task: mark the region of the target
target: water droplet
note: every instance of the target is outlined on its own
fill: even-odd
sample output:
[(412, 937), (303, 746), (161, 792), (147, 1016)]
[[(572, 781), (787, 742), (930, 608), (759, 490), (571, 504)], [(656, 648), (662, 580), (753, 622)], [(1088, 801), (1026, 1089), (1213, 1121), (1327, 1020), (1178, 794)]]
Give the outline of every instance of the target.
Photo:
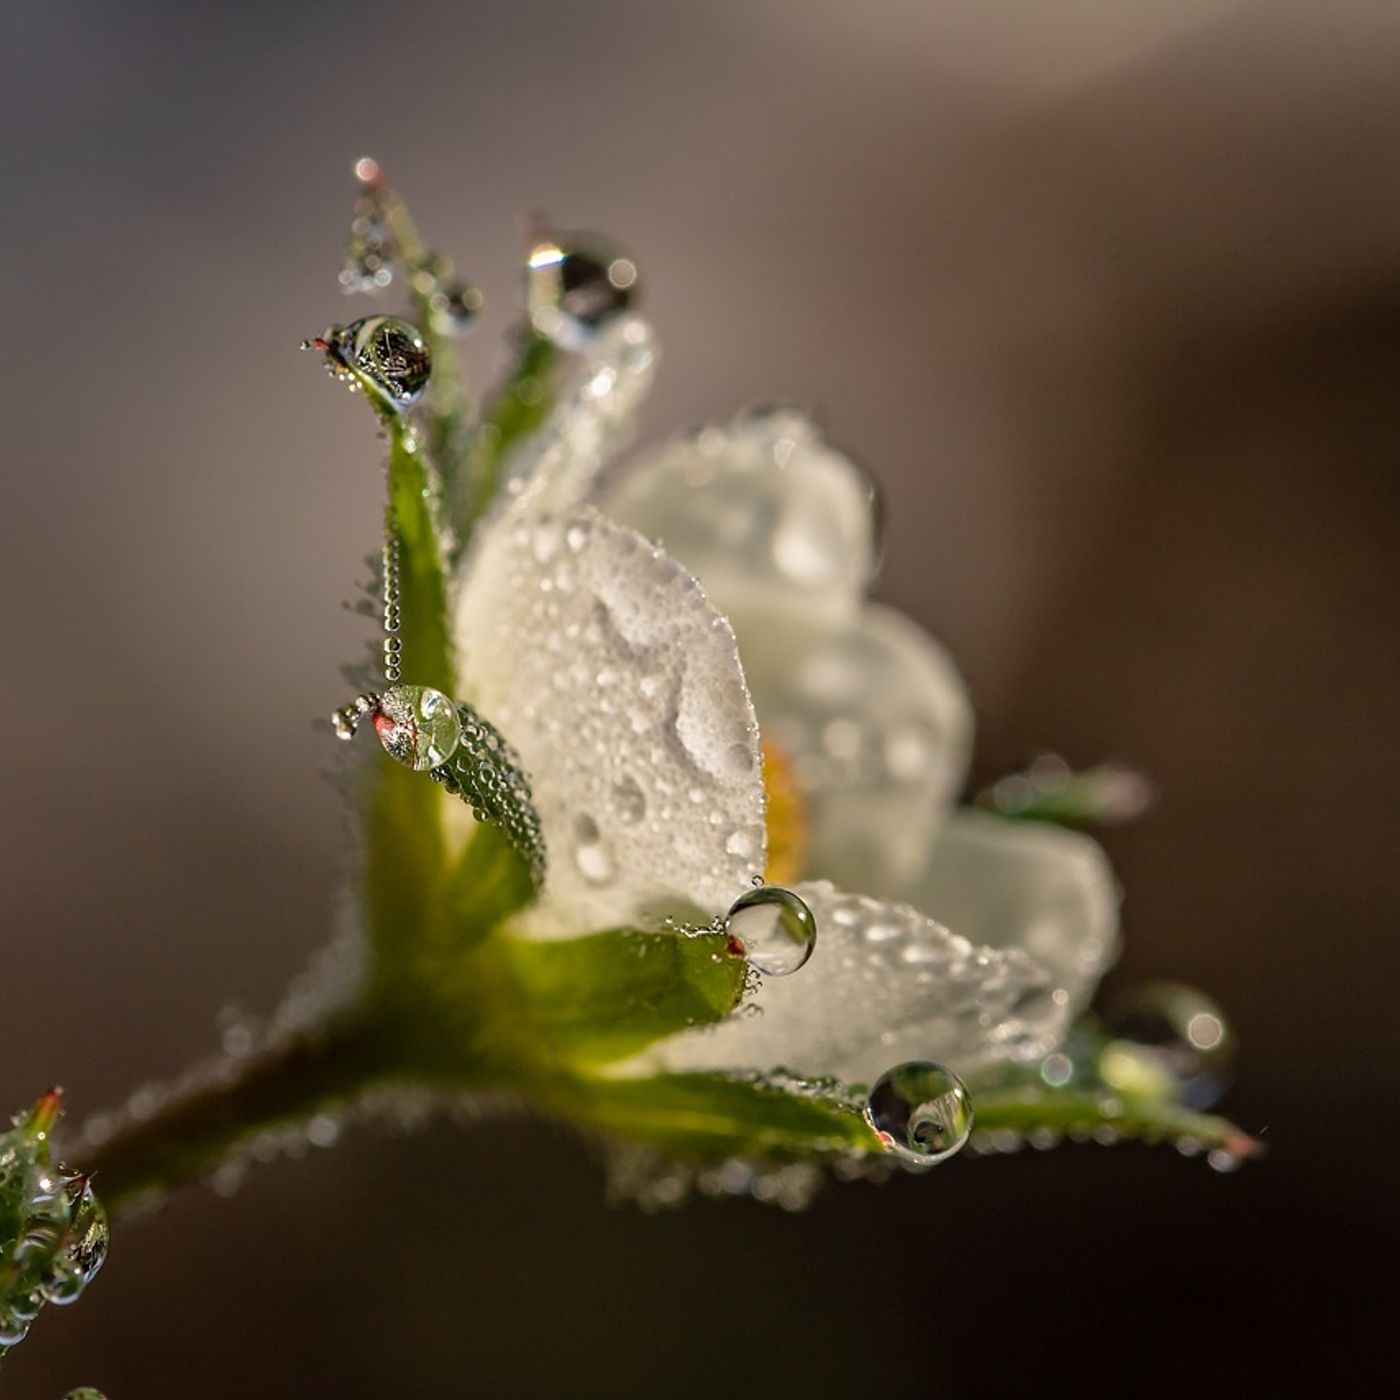
[(436, 768), (451, 758), (461, 742), (461, 725), (456, 706), (445, 694), (432, 688), (416, 686), (393, 686), (384, 692), (374, 715), (374, 725), (382, 746), (395, 760), (420, 772)]
[(576, 818), (574, 826), (574, 861), (581, 875), (592, 885), (605, 885), (611, 883), (616, 873), (616, 864), (610, 847), (602, 836), (596, 823), (590, 816), (582, 815)]
[(567, 350), (582, 351), (605, 324), (629, 308), (635, 298), (638, 273), (634, 261), (587, 234), (543, 237), (533, 247), (528, 258), (526, 295), (530, 319), (538, 333)]
[(1214, 1104), (1230, 1083), (1234, 1039), (1223, 1013), (1213, 1001), (1191, 987), (1173, 983), (1152, 983), (1115, 1002), (1106, 1021), (1111, 1039), (1103, 1054), (1099, 1071), (1110, 1085), (1125, 1091), (1140, 1086), (1118, 1080), (1154, 1068), (1177, 1082), (1179, 1099), (1190, 1108), (1204, 1109)]
[(484, 298), (480, 289), (460, 281), (454, 281), (433, 292), (429, 300), (430, 307), (439, 325), (452, 334), (462, 334), (472, 329), (484, 304)]
[(974, 1114), (965, 1086), (957, 1075), (938, 1063), (906, 1062), (883, 1073), (872, 1088), (866, 1109), (869, 1120), (884, 1143), (903, 1159), (925, 1165), (941, 1161), (955, 1154), (965, 1145), (971, 1133)]
[(326, 353), (332, 365), (354, 370), (396, 411), (412, 406), (426, 389), (431, 373), (431, 356), (425, 339), (414, 326), (398, 318), (386, 316), (375, 316), (358, 320), (345, 327), (328, 327), (317, 340), (307, 343)]
[(388, 202), (391, 197), (383, 185), (380, 169), (372, 159), (363, 158), (355, 164), (355, 176), (362, 184), (356, 201), (339, 282), (346, 293), (366, 293), (380, 291), (393, 280), (393, 264), (400, 253), (390, 227)]
[(781, 887), (760, 885), (739, 898), (730, 908), (725, 920), (727, 931), (741, 942), (750, 965), (767, 976), (782, 976), (796, 972), (809, 960), (814, 949), (817, 931), (815, 918), (807, 904), (792, 892)]
[(612, 792), (618, 818), (624, 825), (635, 825), (642, 820), (646, 811), (646, 798), (639, 784), (630, 776), (625, 776), (614, 785)]

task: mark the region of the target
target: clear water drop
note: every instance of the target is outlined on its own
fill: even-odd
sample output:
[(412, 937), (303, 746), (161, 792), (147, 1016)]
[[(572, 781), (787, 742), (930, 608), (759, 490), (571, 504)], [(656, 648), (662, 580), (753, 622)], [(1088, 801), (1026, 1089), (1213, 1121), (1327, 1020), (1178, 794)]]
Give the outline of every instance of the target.
[(536, 331), (562, 348), (576, 352), (585, 349), (602, 327), (634, 304), (638, 275), (635, 263), (618, 250), (589, 235), (545, 236), (532, 247), (527, 264), (526, 296), (530, 319)]
[(956, 1154), (967, 1142), (972, 1130), (974, 1114), (965, 1086), (956, 1074), (936, 1062), (905, 1062), (883, 1073), (871, 1090), (867, 1107), (868, 1118), (878, 1135), (900, 1158), (923, 1165), (935, 1163)]
[(576, 818), (574, 828), (574, 862), (581, 875), (591, 884), (600, 886), (610, 884), (616, 875), (616, 864), (611, 848), (601, 834), (596, 822), (590, 816), (582, 815)]
[(1176, 1081), (1179, 1100), (1193, 1109), (1207, 1109), (1217, 1101), (1232, 1078), (1233, 1036), (1223, 1012), (1212, 1000), (1189, 986), (1173, 983), (1152, 983), (1139, 988), (1111, 1006), (1106, 1022), (1111, 1039), (1101, 1058), (1100, 1071), (1112, 1086), (1127, 1091), (1141, 1086), (1117, 1081), (1153, 1068)]
[(754, 969), (768, 976), (782, 976), (796, 972), (809, 960), (814, 950), (817, 930), (815, 918), (807, 904), (791, 891), (777, 886), (759, 885), (734, 902), (725, 918), (726, 931), (742, 943), (746, 958)]
[(435, 769), (448, 761), (456, 751), (462, 739), (461, 723), (455, 703), (442, 692), (428, 687), (402, 685), (391, 687), (380, 696), (373, 723), (382, 746), (395, 760), (418, 771)]
[(354, 371), (396, 411), (404, 410), (417, 401), (427, 387), (431, 374), (431, 355), (425, 339), (414, 326), (396, 317), (375, 316), (358, 320), (347, 326), (331, 326), (307, 345), (321, 350), (328, 356), (333, 370)]

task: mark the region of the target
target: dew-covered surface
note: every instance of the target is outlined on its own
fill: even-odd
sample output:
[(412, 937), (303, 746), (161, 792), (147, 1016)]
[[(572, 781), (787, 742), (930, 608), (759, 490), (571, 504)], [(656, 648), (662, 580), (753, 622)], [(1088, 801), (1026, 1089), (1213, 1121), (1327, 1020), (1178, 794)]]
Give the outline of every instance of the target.
[(807, 882), (794, 888), (814, 914), (819, 933), (813, 958), (793, 976), (765, 980), (751, 1004), (760, 1014), (738, 1014), (716, 1027), (668, 1042), (659, 1052), (671, 1068), (758, 1070), (780, 1065), (803, 1076), (832, 1076), (849, 1084), (872, 1084), (885, 1069), (900, 1061), (936, 1058), (962, 1075), (1006, 1061), (1030, 1059), (1048, 1047), (1067, 1025), (1068, 1007), (1055, 999), (1052, 977), (1019, 950), (977, 947), (913, 909), (839, 891), (828, 882)]
[(537, 511), (561, 511), (582, 504), (611, 455), (624, 445), (635, 428), (635, 415), (653, 383), (659, 353), (653, 328), (640, 317), (629, 315), (617, 318), (601, 330), (566, 373), (555, 405), (539, 430), (527, 437), (509, 457), (506, 496), (499, 509), (504, 512), (519, 504)]
[(757, 727), (730, 627), (708, 603), (695, 579), (639, 535), (589, 512), (550, 517), (522, 509), (489, 528), (458, 599), (456, 640), (468, 698), (510, 738), (529, 774), (550, 860), (543, 900), (527, 917), (529, 927), (546, 933), (580, 932), (658, 916), (675, 909), (723, 910), (761, 870), (765, 838)]
[(824, 441), (809, 417), (787, 408), (753, 412), (725, 425), (707, 426), (640, 452), (605, 481), (600, 502), (609, 514), (656, 540), (707, 583), (717, 604), (727, 609), (751, 605), (771, 590), (817, 613), (843, 620), (854, 612), (873, 572), (877, 540), (872, 488), (863, 471)]
[(655, 539), (693, 571), (734, 626), (765, 738), (782, 753), (803, 799), (810, 841), (807, 873), (884, 897), (897, 896), (922, 867), (947, 808), (965, 780), (973, 729), (971, 706), (955, 665), (941, 645), (891, 608), (863, 601), (874, 570), (877, 544), (872, 488), (861, 469), (825, 442), (809, 419), (789, 409), (756, 412), (643, 452), (604, 478), (598, 498), (608, 513)]
[(906, 888), (910, 902), (975, 942), (1022, 949), (1052, 974), (1072, 1013), (1082, 1008), (1119, 952), (1119, 890), (1116, 879), (1097, 840), (1041, 822), (1016, 822), (979, 812), (959, 811), (949, 818), (921, 873)]

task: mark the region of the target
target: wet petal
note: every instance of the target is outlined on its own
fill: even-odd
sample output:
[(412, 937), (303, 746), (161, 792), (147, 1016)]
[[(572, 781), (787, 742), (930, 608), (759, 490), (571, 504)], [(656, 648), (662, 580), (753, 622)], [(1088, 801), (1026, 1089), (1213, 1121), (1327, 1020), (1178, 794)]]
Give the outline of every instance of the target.
[(811, 421), (791, 410), (776, 410), (745, 416), (728, 425), (677, 438), (646, 453), (603, 486), (599, 501), (609, 514), (654, 539), (702, 579), (713, 602), (726, 614), (761, 605), (772, 596), (783, 606), (836, 618), (853, 615), (872, 573), (875, 541), (871, 488), (862, 470), (822, 441)]
[(1000, 948), (1020, 947), (1052, 973), (1074, 1012), (1086, 1005), (1098, 981), (1118, 952), (1119, 896), (1113, 873), (1100, 846), (1087, 836), (1040, 822), (1020, 822), (965, 810), (950, 817), (921, 877), (911, 885), (907, 896), (937, 918), (977, 941)]
[(608, 458), (625, 444), (633, 428), (635, 416), (653, 381), (658, 352), (651, 325), (637, 316), (625, 316), (607, 326), (577, 361), (561, 386), (556, 404), (539, 430), (527, 437), (508, 461), (507, 495), (535, 510), (562, 511), (582, 504)]
[(805, 800), (809, 840), (807, 872), (880, 897), (900, 895), (924, 865), (950, 804), (963, 784), (972, 741), (973, 716), (965, 688), (948, 655), (922, 629), (891, 607), (870, 603), (849, 623), (834, 627), (801, 613), (738, 611), (732, 617), (765, 739), (780, 749)]
[(910, 907), (844, 893), (825, 881), (795, 887), (816, 916), (818, 935), (815, 954), (798, 974), (765, 982), (755, 1000), (759, 1015), (745, 1008), (715, 1028), (675, 1036), (658, 1051), (669, 1069), (769, 1071), (781, 1068), (805, 1076), (833, 1076), (849, 1084), (870, 1084), (889, 1066), (908, 1060), (935, 1060), (963, 1075), (1009, 1060), (1023, 1060), (1042, 1054), (1064, 1034), (1070, 1012), (1054, 1000), (1052, 977), (1021, 950), (979, 948)]
[(765, 845), (757, 728), (731, 628), (707, 601), (694, 577), (636, 533), (589, 511), (552, 517), (519, 506), (487, 529), (457, 599), (456, 637), (465, 695), (516, 747), (531, 783), (549, 854), (544, 896), (526, 918), (532, 932), (566, 934), (637, 922), (653, 923), (667, 911), (719, 913), (762, 871)]

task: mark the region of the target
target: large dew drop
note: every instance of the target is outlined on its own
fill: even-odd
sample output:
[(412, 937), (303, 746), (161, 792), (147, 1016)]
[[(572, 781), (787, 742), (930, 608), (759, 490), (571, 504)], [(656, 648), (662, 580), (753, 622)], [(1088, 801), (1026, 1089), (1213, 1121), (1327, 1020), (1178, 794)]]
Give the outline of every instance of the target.
[(568, 239), (542, 238), (531, 251), (527, 266), (527, 304), (533, 328), (541, 335), (569, 351), (583, 351), (604, 325), (628, 309), (634, 300), (638, 270), (633, 260), (585, 235), (570, 235)]
[(870, 1092), (867, 1108), (868, 1119), (883, 1142), (904, 1160), (923, 1165), (933, 1164), (957, 1153), (967, 1143), (973, 1124), (973, 1110), (964, 1084), (954, 1073), (938, 1063), (917, 1061), (900, 1064), (881, 1075)]
[(807, 904), (791, 891), (775, 886), (759, 886), (743, 896), (732, 905), (726, 917), (727, 931), (743, 945), (745, 956), (752, 967), (767, 976), (783, 976), (796, 972), (806, 964), (814, 949), (817, 931), (815, 918)]
[(1150, 983), (1112, 1005), (1106, 1024), (1111, 1038), (1100, 1058), (1100, 1073), (1107, 1082), (1124, 1092), (1153, 1088), (1142, 1081), (1154, 1074), (1169, 1076), (1182, 1103), (1200, 1110), (1216, 1103), (1232, 1077), (1233, 1037), (1223, 1012), (1213, 1001), (1191, 987), (1174, 983)]
[(449, 760), (458, 748), (462, 734), (457, 708), (450, 698), (435, 689), (418, 686), (394, 686), (384, 692), (374, 715), (375, 730), (385, 751), (397, 761), (418, 771), (435, 769)]
[(426, 340), (414, 326), (398, 318), (387, 316), (374, 316), (355, 321), (348, 326), (330, 326), (316, 339), (303, 342), (303, 348), (317, 348), (325, 354), (336, 377), (347, 378), (352, 373), (398, 413), (411, 407), (427, 388), (431, 374), (431, 356)]

